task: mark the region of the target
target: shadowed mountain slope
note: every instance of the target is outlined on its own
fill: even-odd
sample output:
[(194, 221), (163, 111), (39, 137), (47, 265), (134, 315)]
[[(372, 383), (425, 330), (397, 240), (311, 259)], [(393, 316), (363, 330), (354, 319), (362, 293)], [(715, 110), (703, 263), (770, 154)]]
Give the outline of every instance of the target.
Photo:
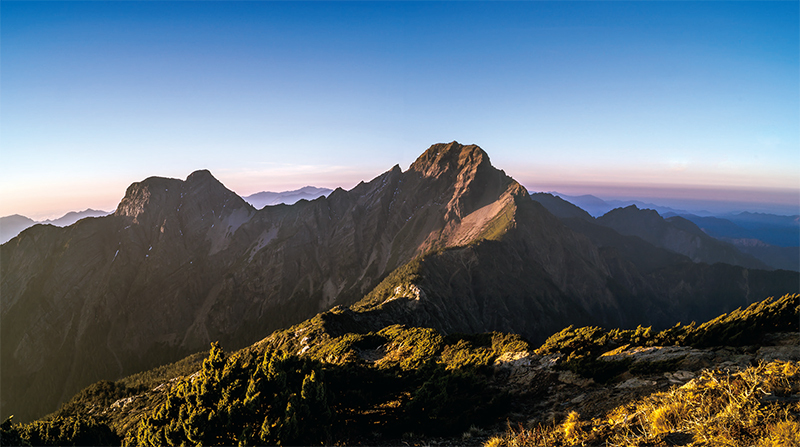
[[(577, 435), (588, 445), (665, 445), (663, 431), (648, 429), (666, 413), (686, 418), (684, 426), (658, 424), (684, 445), (764, 445), (775, 439), (764, 427), (778, 427), (785, 420), (781, 445), (796, 445), (797, 424), (791, 410), (796, 403), (798, 384), (800, 294), (762, 301), (698, 325), (676, 325), (660, 332), (643, 326), (627, 330), (571, 326), (551, 335), (538, 349), (518, 335), (494, 332), (479, 334), (447, 334), (431, 328), (390, 325), (377, 330), (364, 325), (375, 321), (359, 311), (337, 307), (268, 337), (244, 349), (227, 354), (215, 342), (209, 351), (113, 382), (99, 381), (79, 392), (52, 415), (30, 424), (3, 423), (0, 430), (4, 445), (177, 445), (188, 444), (223, 445), (489, 445), (487, 431), (506, 432), (504, 445), (573, 445)], [(547, 437), (520, 430), (526, 424)], [(573, 424), (579, 416), (585, 421), (576, 431)], [(732, 418), (719, 418), (720, 412), (735, 412)], [(710, 444), (701, 437), (714, 435)], [(673, 406), (691, 411), (675, 412)]]
[(690, 214), (681, 214), (680, 217), (692, 222), (708, 235), (733, 245), (741, 252), (752, 256), (773, 268), (800, 271), (800, 246), (798, 246), (800, 235), (800, 226), (798, 226), (798, 216), (783, 216), (755, 213), (730, 214), (727, 219), (716, 217), (702, 217)]
[(771, 245), (757, 239), (731, 239), (725, 238), (724, 240), (734, 245), (742, 252), (750, 255), (760, 260), (775, 269), (782, 269), (796, 271), (800, 271), (800, 247), (784, 247)]
[(580, 218), (589, 221), (594, 221), (595, 218), (590, 215), (589, 213), (577, 206), (555, 195), (547, 193), (531, 193), (531, 198), (535, 201), (541, 204), (551, 213), (560, 219), (569, 218)]
[(621, 234), (636, 236), (652, 244), (689, 257), (695, 262), (703, 262), (711, 264), (721, 262), (752, 268), (769, 269), (767, 265), (751, 256), (740, 252), (732, 245), (718, 240), (706, 234), (697, 225), (677, 215), (664, 220), (656, 211), (647, 209), (641, 210), (634, 205), (624, 208), (617, 208), (598, 218), (597, 223), (613, 229)]

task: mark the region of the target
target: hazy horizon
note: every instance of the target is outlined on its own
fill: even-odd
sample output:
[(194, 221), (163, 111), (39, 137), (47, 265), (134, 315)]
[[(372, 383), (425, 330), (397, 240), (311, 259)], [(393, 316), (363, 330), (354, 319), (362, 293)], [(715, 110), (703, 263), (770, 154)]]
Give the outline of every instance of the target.
[[(543, 192), (571, 196), (591, 195), (607, 201), (639, 201), (692, 212), (706, 212), (719, 215), (734, 212), (755, 212), (782, 215), (800, 215), (800, 192), (788, 190), (730, 190), (707, 188), (698, 189), (686, 188), (668, 188), (653, 186), (644, 187), (608, 185), (564, 184), (553, 183), (544, 185), (522, 185), (530, 192)], [(19, 214), (37, 221), (53, 220), (61, 217), (70, 212), (79, 212), (89, 209), (113, 212), (124, 195), (126, 187), (119, 189), (118, 198), (104, 202), (105, 206), (94, 206), (78, 200), (72, 202), (54, 201), (61, 205), (53, 211), (39, 214), (22, 212), (0, 213), (0, 217)], [(386, 171), (388, 168), (368, 178), (359, 179), (348, 186), (334, 185), (319, 185), (299, 180), (296, 187), (293, 182), (274, 188), (267, 187), (251, 191), (243, 192), (232, 187), (211, 171), (214, 176), (229, 189), (242, 197), (265, 191), (276, 192), (289, 192), (308, 186), (333, 189), (341, 187), (347, 190), (354, 188), (361, 181), (369, 181)], [(184, 180), (191, 172), (183, 176), (173, 177)], [(66, 203), (75, 203), (71, 209)], [(403, 166), (403, 171), (407, 170), (409, 166)], [(24, 209), (24, 204), (19, 206)], [(34, 210), (38, 208), (28, 208)]]
[(531, 190), (603, 196), (631, 196), (747, 204), (800, 212), (800, 90), (797, 68), (800, 64), (800, 5), (796, 2), (353, 2), (5, 2), (0, 3), (0, 89), (3, 99), (0, 127), (0, 215), (22, 214), (40, 221), (87, 208), (113, 210), (130, 184), (152, 176), (183, 178), (196, 169), (208, 169), (227, 187), (243, 196), (266, 190), (281, 191), (307, 186), (349, 189), (399, 164), (404, 169), (431, 144), (451, 141), (482, 146), (496, 165)]

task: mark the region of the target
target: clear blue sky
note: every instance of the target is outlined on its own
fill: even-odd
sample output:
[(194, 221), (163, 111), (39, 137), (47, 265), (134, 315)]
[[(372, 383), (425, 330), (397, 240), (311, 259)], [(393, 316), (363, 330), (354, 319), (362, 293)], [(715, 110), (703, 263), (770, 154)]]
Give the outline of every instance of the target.
[(1, 2), (0, 9), (0, 215), (20, 213), (37, 219), (85, 208), (114, 209), (129, 183), (154, 175), (184, 178), (195, 169), (207, 169), (241, 196), (264, 190), (286, 190), (308, 185), (349, 188), (398, 164), (404, 169), (432, 143), (455, 141), (483, 146), (496, 165), (533, 190), (636, 195), (636, 191), (676, 191), (692, 197), (779, 199), (797, 202), (800, 191), (800, 10), (798, 2), (352, 2)]

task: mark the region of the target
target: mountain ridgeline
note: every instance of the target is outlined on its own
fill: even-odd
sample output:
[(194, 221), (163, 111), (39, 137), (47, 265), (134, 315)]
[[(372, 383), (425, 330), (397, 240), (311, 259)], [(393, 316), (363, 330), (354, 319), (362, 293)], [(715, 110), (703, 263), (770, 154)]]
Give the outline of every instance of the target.
[(88, 209), (78, 212), (72, 211), (57, 219), (41, 221), (35, 221), (27, 217), (19, 215), (15, 215), (0, 217), (0, 244), (4, 243), (16, 236), (25, 229), (37, 224), (47, 224), (62, 227), (71, 225), (80, 220), (89, 217), (100, 217), (110, 214), (110, 212)]
[(0, 391), (2, 418), (14, 413), (20, 422), (44, 415), (84, 387), (99, 380), (113, 380), (202, 351), (217, 340), (228, 349), (238, 349), (334, 307), (362, 327), (376, 331), (394, 324), (430, 327), (445, 333), (513, 332), (537, 343), (570, 324), (633, 327), (640, 324), (666, 328), (680, 321), (701, 321), (767, 297), (796, 292), (800, 276), (796, 272), (763, 270), (725, 264), (703, 264), (646, 240), (582, 218), (560, 219), (530, 197), (522, 186), (492, 165), (482, 148), (455, 143), (431, 145), (404, 173), (398, 166), (348, 191), (337, 189), (324, 198), (256, 209), (218, 182), (208, 171), (198, 171), (183, 180), (152, 177), (130, 186), (115, 212), (109, 216), (82, 220), (68, 227), (34, 226), (0, 247), (1, 308)]
[(327, 196), (333, 191), (326, 188), (319, 188), (310, 186), (306, 186), (297, 190), (278, 192), (274, 192), (264, 191), (243, 197), (244, 200), (258, 209), (268, 206), (283, 204), (291, 205), (301, 200), (313, 200), (321, 196)]

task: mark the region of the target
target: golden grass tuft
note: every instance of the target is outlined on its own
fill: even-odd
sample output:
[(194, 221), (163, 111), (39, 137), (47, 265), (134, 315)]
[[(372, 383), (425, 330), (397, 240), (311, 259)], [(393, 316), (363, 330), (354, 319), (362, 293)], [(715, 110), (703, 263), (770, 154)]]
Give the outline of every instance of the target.
[(676, 399), (654, 409), (648, 416), (652, 430), (654, 434), (668, 433), (679, 427), (681, 422), (688, 414), (689, 409), (684, 401)]
[(491, 437), (484, 445), (484, 447), (503, 447), (505, 444), (503, 438), (499, 437)]
[(787, 420), (772, 424), (768, 427), (764, 437), (759, 440), (758, 447), (796, 447), (800, 446), (800, 423)]
[(572, 411), (561, 425), (548, 427), (542, 426), (531, 429), (509, 429), (503, 437), (492, 438), (493, 446), (530, 446), (601, 445), (616, 446), (663, 445), (665, 437), (671, 434), (691, 437), (691, 446), (738, 446), (749, 445), (761, 447), (800, 447), (800, 422), (797, 417), (800, 407), (795, 395), (800, 389), (800, 362), (785, 362), (777, 360), (734, 373), (705, 370), (700, 377), (681, 387), (674, 387), (667, 392), (657, 393), (609, 411), (604, 417), (582, 422), (577, 412)]
[(581, 442), (585, 436), (582, 423), (580, 420), (580, 416), (577, 412), (573, 411), (568, 414), (568, 416), (562, 426), (564, 437), (569, 443), (576, 444)]

